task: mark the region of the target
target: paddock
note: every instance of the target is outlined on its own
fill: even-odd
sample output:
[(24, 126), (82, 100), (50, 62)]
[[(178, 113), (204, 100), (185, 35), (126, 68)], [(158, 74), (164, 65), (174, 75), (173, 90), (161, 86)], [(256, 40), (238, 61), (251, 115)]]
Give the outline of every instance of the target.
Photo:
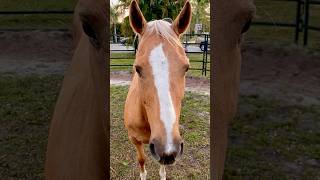
[[(319, 134), (317, 130), (320, 126), (319, 112), (320, 102), (318, 95), (320, 74), (318, 70), (320, 66), (319, 55), (315, 52), (309, 52), (294, 46), (288, 48), (274, 47), (261, 43), (246, 43), (243, 51), (242, 82), (240, 88), (240, 103), (237, 117), (231, 127), (229, 148), (225, 173), (226, 177), (265, 177), (276, 176), (286, 178), (307, 178), (320, 176), (318, 170), (319, 167)], [(57, 31), (50, 32), (33, 31), (29, 32), (0, 32), (0, 47), (5, 49), (5, 53), (0, 54), (0, 89), (1, 106), (0, 114), (1, 120), (0, 143), (1, 157), (0, 175), (1, 179), (19, 178), (26, 179), (43, 179), (43, 166), (47, 140), (48, 126), (53, 110), (64, 72), (70, 62), (71, 37), (69, 33)], [(192, 176), (205, 172), (201, 169), (195, 169), (189, 167), (198, 167), (197, 161), (191, 161), (198, 157), (202, 158), (209, 153), (209, 136), (199, 129), (208, 124), (209, 112), (208, 97), (202, 94), (188, 93), (186, 98), (191, 104), (195, 101), (198, 105), (194, 108), (198, 113), (192, 113), (195, 117), (202, 117), (193, 124), (197, 130), (193, 136), (183, 138), (194, 140), (202, 145), (203, 149), (197, 156), (196, 144), (190, 144), (189, 151), (181, 162), (189, 162), (188, 166), (181, 164), (183, 171), (170, 170), (170, 174), (180, 176), (188, 175)], [(113, 177), (119, 177), (123, 173), (130, 172), (132, 176), (136, 177), (138, 171), (133, 170), (136, 165), (134, 161), (134, 154), (124, 153), (118, 157), (111, 156), (111, 166), (110, 171)], [(121, 118), (121, 108), (116, 109), (114, 104), (110, 107), (114, 110), (112, 125), (121, 131), (111, 134), (113, 138), (124, 129)], [(122, 102), (127, 87), (112, 87), (111, 92), (117, 103)], [(125, 133), (116, 141), (111, 142), (111, 147), (118, 147), (120, 142), (125, 143), (123, 147), (130, 147)], [(116, 72), (112, 77), (116, 80), (126, 81), (131, 78), (129, 72), (124, 73)], [(202, 79), (192, 78), (194, 82), (189, 86), (208, 83), (200, 87), (204, 91), (209, 88), (208, 82)], [(182, 125), (187, 130), (191, 119), (186, 119)], [(153, 161), (149, 157), (147, 168), (153, 168)], [(118, 148), (112, 148), (110, 152), (118, 152)], [(158, 175), (151, 169), (149, 175)], [(190, 109), (186, 109), (185, 113), (191, 113)], [(21, 49), (18, 54), (16, 48)], [(283, 81), (289, 81), (286, 85)], [(200, 108), (204, 108), (199, 114)], [(122, 153), (125, 149), (120, 149)]]
[[(225, 174), (226, 179), (268, 179), (272, 177), (279, 179), (318, 179), (320, 175), (319, 133), (320, 123), (320, 99), (319, 95), (320, 87), (320, 60), (318, 34), (312, 31), (309, 40), (309, 47), (303, 47), (292, 44), (293, 38), (287, 31), (275, 26), (266, 31), (262, 32), (261, 27), (254, 26), (245, 37), (243, 47), (243, 55), (240, 90), (240, 99), (237, 116), (231, 124)], [(57, 30), (13, 31), (0, 31), (0, 179), (44, 179), (44, 164), (49, 125), (65, 71), (70, 63), (72, 52), (71, 32)], [(181, 161), (177, 163), (181, 170), (174, 168), (168, 168), (168, 178), (188, 177), (195, 180), (199, 176), (204, 178), (208, 177), (209, 161), (209, 121), (209, 97), (204, 93), (197, 93), (193, 91), (187, 93), (185, 104), (195, 108), (184, 109), (185, 114), (192, 114), (197, 120), (183, 117), (182, 129), (186, 131), (192, 129), (195, 133), (190, 136), (182, 135), (189, 143)], [(114, 107), (124, 101), (127, 86), (111, 86), (111, 96), (114, 100), (111, 106), (113, 110), (111, 126), (115, 127), (110, 137), (118, 141), (111, 141), (111, 160), (110, 174), (116, 179), (128, 174), (132, 177), (139, 177), (134, 153), (128, 153), (131, 149), (125, 133), (117, 134), (125, 131), (122, 122), (122, 109)], [(198, 75), (189, 77), (190, 82), (189, 88), (208, 92), (209, 85), (209, 79)], [(131, 72), (122, 70), (112, 72), (111, 77), (119, 82), (126, 82), (130, 78)], [(152, 159), (147, 158), (148, 177), (157, 177), (158, 171)], [(265, 9), (275, 6), (269, 3), (268, 7), (259, 6)], [(124, 148), (119, 150), (120, 144)]]

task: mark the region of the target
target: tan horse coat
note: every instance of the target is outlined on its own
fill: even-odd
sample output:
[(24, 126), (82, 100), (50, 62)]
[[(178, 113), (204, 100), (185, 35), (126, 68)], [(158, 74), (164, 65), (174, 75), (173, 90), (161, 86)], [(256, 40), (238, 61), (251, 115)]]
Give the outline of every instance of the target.
[(179, 120), (181, 108), (181, 102), (184, 95), (185, 79), (185, 75), (189, 65), (189, 61), (180, 42), (179, 37), (189, 26), (191, 19), (191, 4), (187, 1), (178, 16), (172, 24), (161, 20), (157, 20), (147, 23), (136, 1), (132, 1), (129, 10), (130, 23), (132, 28), (139, 36), (139, 45), (134, 64), (134, 73), (125, 104), (124, 115), (125, 125), (128, 131), (129, 138), (136, 148), (138, 161), (140, 166), (140, 177), (142, 180), (146, 179), (147, 173), (145, 166), (145, 162), (146, 156), (144, 150), (144, 144), (149, 144), (150, 151), (154, 158), (161, 164), (159, 174), (162, 180), (166, 178), (165, 166), (173, 163), (183, 152), (183, 144), (179, 129)]
[[(108, 66), (106, 59), (108, 57), (107, 50), (108, 43), (106, 32), (108, 20), (107, 15), (109, 10), (106, 0), (79, 0), (75, 10), (74, 19), (74, 54), (72, 59), (72, 63), (64, 78), (61, 90), (56, 105), (51, 124), (46, 156), (45, 173), (46, 179), (51, 180), (60, 180), (64, 179), (77, 180), (85, 180), (106, 179), (109, 177), (108, 156), (109, 152), (107, 139), (108, 125), (107, 127), (108, 114), (107, 110), (109, 81), (106, 69)], [(91, 35), (91, 39), (87, 34)]]
[(212, 122), (211, 135), (211, 148), (213, 148), (213, 153), (211, 153), (211, 164), (213, 167), (213, 173), (211, 173), (211, 179), (218, 180), (222, 179), (223, 175), (226, 154), (229, 122), (234, 118), (237, 108), (239, 84), (240, 79), (241, 57), (241, 50), (240, 46), (241, 42), (242, 31), (246, 23), (252, 19), (255, 9), (255, 8), (251, 0), (214, 0), (211, 11), (213, 14), (213, 22), (211, 26), (213, 41), (213, 49), (210, 50), (213, 55), (212, 72), (211, 95), (211, 107), (213, 108), (213, 112), (211, 115)]

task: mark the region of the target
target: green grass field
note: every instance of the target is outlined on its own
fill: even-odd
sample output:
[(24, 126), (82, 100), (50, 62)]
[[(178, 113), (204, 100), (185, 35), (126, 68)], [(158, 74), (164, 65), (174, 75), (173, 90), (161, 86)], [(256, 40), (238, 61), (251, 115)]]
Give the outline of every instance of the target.
[[(43, 179), (44, 174), (43, 169), (48, 133), (48, 128), (62, 80), (62, 76), (55, 75), (49, 76), (30, 76), (24, 77), (12, 75), (0, 75), (0, 152), (0, 179)], [(185, 155), (177, 165), (180, 171), (173, 167), (168, 168), (169, 176), (180, 177), (189, 177), (193, 179), (196, 177), (202, 177), (202, 179), (208, 179), (209, 175), (209, 110), (209, 99), (205, 96), (195, 94), (187, 93), (184, 101), (184, 105), (181, 120), (181, 132), (185, 141)], [(128, 176), (137, 178), (136, 173), (135, 153), (132, 146), (127, 139), (127, 134), (124, 128), (122, 113), (125, 96), (127, 91), (127, 87), (112, 87), (111, 90), (111, 158), (111, 172), (114, 177)], [(149, 157), (147, 166), (150, 177), (157, 177), (158, 166)]]
[(320, 134), (319, 130), (320, 126), (320, 106), (308, 106), (292, 105), (279, 101), (273, 101), (256, 96), (241, 96), (239, 108), (237, 116), (231, 126), (229, 137), (228, 157), (226, 165), (225, 175), (226, 179), (277, 179), (281, 180), (292, 179), (320, 179)]
[[(258, 96), (240, 96), (239, 110), (236, 118), (232, 124), (230, 131), (230, 137), (225, 175), (227, 179), (319, 179), (320, 155), (320, 106), (289, 105), (280, 101), (264, 99)], [(30, 76), (24, 77), (13, 75), (0, 75), (0, 175), (0, 179), (43, 179), (43, 169), (48, 133), (48, 128), (57, 96), (62, 82), (62, 77), (57, 75), (45, 76)], [(168, 176), (183, 180), (182, 176), (191, 179), (207, 179), (209, 166), (209, 97), (191, 93), (187, 93), (183, 103), (181, 122), (181, 132), (186, 144), (185, 152), (183, 158), (176, 166), (168, 168)], [(117, 179), (122, 179), (121, 176), (126, 176), (138, 178), (138, 170), (133, 147), (129, 141), (123, 123), (123, 105), (127, 89), (126, 87), (111, 87), (111, 94), (111, 160), (111, 175)], [(148, 177), (158, 178), (158, 166), (149, 156), (147, 163)]]
[[(31, 28), (38, 29), (51, 29), (70, 28), (72, 20), (72, 15), (69, 14), (65, 15), (58, 15), (42, 14), (37, 15), (0, 15), (0, 25), (1, 29), (27, 29)], [(57, 10), (73, 10), (76, 0), (48, 0), (44, 1), (36, 0), (0, 0), (0, 11), (34, 11)]]
[[(256, 0), (254, 2), (256, 6), (256, 12), (255, 21), (274, 22), (280, 22), (295, 23), (296, 19), (296, 3), (294, 2), (275, 1), (265, 0)], [(294, 27), (280, 27), (275, 25), (273, 26), (252, 26), (246, 36), (246, 41), (255, 42), (267, 42), (271, 44), (279, 44), (283, 46), (287, 46), (294, 43), (295, 31)], [(320, 31), (315, 31), (309, 30), (309, 39), (308, 48), (312, 49), (317, 51), (320, 50)], [(310, 8), (310, 21), (309, 25), (320, 27), (320, 5), (311, 5)], [(303, 41), (303, 33), (300, 33), (299, 44), (302, 45)]]
[(44, 77), (34, 76), (25, 77), (11, 76), (7, 76), (1, 75), (0, 78), (0, 158), (0, 179), (6, 180), (9, 179), (26, 179), (30, 180), (39, 179), (43, 179), (44, 175), (44, 161), (47, 142), (49, 124), (59, 89), (62, 78), (61, 76), (48, 76)]

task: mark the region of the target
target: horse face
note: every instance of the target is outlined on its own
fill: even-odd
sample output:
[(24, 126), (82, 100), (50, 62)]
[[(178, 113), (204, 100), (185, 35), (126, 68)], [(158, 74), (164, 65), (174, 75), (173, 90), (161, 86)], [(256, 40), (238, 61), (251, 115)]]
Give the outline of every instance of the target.
[[(77, 4), (75, 11), (74, 24), (74, 31), (75, 49), (80, 44), (78, 43), (87, 44), (91, 46), (88, 48), (98, 54), (106, 55), (106, 44), (107, 46), (106, 40), (107, 36), (106, 35), (106, 29), (108, 20), (107, 16), (107, 11), (105, 7), (107, 7), (106, 2), (108, 1), (102, 0), (96, 0), (90, 1), (80, 0)], [(85, 42), (80, 41), (89, 41), (89, 43)]]
[[(73, 29), (74, 35), (74, 52), (71, 65), (65, 75), (50, 127), (46, 159), (45, 172), (46, 179), (75, 179), (79, 180), (96, 179), (108, 179), (108, 169), (107, 165), (108, 159), (106, 151), (108, 146), (105, 133), (107, 116), (106, 109), (107, 96), (106, 92), (108, 83), (106, 70), (107, 44), (107, 40), (106, 31), (108, 27), (107, 8), (107, 0), (79, 0), (75, 9)], [(78, 130), (83, 127), (83, 131)]]
[[(191, 15), (191, 7), (189, 2), (186, 3), (180, 14), (172, 24), (162, 21), (155, 21), (147, 23), (135, 1), (133, 1), (130, 7), (130, 23), (132, 27), (140, 36), (140, 41), (137, 54), (136, 54), (134, 78), (138, 79), (138, 89), (145, 116), (150, 126), (151, 134), (149, 143), (151, 152), (154, 158), (162, 164), (171, 164), (175, 162), (175, 158), (183, 153), (183, 145), (179, 130), (179, 119), (181, 108), (181, 102), (184, 96), (185, 80), (185, 74), (189, 67), (189, 61), (181, 45), (175, 44), (172, 40), (179, 41), (179, 35), (185, 31), (190, 23)], [(171, 37), (162, 37), (166, 35)]]

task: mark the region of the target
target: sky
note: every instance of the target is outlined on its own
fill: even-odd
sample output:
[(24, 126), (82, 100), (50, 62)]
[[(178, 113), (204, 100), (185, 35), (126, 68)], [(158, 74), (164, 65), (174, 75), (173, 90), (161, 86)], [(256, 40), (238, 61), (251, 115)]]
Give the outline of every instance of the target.
[(118, 0), (110, 0), (110, 6), (113, 6), (117, 4), (118, 2)]

